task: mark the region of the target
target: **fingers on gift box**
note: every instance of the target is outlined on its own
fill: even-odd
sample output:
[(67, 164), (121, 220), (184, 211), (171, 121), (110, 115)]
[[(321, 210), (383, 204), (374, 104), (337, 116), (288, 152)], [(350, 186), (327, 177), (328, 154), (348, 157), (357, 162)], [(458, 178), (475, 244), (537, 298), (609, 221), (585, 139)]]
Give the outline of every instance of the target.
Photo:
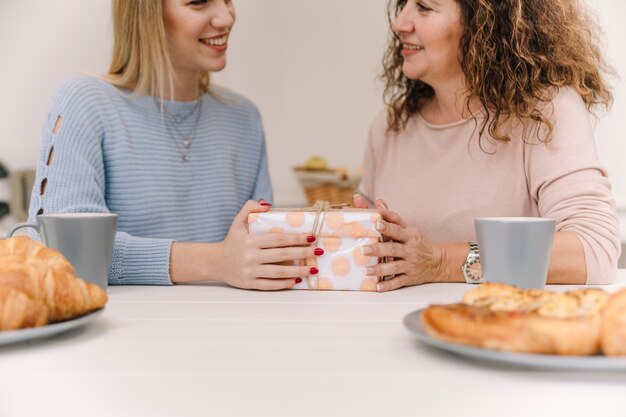
[(312, 209), (277, 209), (264, 213), (252, 213), (248, 218), (250, 234), (285, 233), (307, 233), (315, 235), (317, 239), (314, 245), (323, 249), (325, 254), (318, 257), (299, 260), (294, 263), (298, 265), (316, 266), (320, 273), (310, 277), (304, 277), (302, 282), (295, 285), (294, 289), (376, 291), (376, 284), (381, 278), (366, 276), (366, 267), (376, 265), (380, 260), (374, 256), (366, 256), (362, 254), (362, 247), (381, 241), (381, 236), (374, 226), (381, 219), (380, 214), (374, 210), (348, 209), (333, 209), (323, 212)]

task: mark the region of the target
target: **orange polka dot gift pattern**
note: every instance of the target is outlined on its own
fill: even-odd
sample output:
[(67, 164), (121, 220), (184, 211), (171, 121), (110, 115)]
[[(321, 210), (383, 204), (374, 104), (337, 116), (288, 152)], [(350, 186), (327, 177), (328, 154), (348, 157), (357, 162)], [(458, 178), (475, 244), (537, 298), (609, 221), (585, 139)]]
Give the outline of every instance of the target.
[[(377, 278), (366, 276), (365, 267), (378, 264), (378, 258), (362, 255), (361, 247), (380, 241), (382, 236), (375, 230), (375, 224), (380, 218), (379, 213), (374, 210), (347, 209), (343, 210), (332, 210), (321, 216), (324, 220), (314, 246), (322, 248), (324, 252), (323, 256), (300, 260), (296, 264), (316, 266), (320, 274), (309, 277), (309, 284), (304, 276), (302, 282), (295, 285), (294, 289), (337, 290), (376, 291)], [(315, 211), (274, 209), (268, 212), (251, 214), (248, 219), (250, 234), (282, 233), (312, 233), (317, 213)]]

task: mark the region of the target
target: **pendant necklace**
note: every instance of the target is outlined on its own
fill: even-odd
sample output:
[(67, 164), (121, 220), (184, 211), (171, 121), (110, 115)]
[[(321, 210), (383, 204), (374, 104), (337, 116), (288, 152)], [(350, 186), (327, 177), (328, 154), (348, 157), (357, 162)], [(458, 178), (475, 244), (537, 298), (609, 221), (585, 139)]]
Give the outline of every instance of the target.
[[(199, 122), (200, 116), (202, 112), (202, 98), (199, 97), (192, 109), (186, 114), (174, 113), (169, 110), (166, 105), (162, 106), (165, 119), (165, 124), (169, 134), (174, 137), (176, 146), (181, 154), (182, 160), (184, 162), (189, 162), (189, 153), (192, 142), (195, 138)], [(193, 126), (188, 134), (181, 130), (182, 126), (179, 126), (195, 113), (196, 115)], [(180, 138), (183, 141), (179, 142)]]

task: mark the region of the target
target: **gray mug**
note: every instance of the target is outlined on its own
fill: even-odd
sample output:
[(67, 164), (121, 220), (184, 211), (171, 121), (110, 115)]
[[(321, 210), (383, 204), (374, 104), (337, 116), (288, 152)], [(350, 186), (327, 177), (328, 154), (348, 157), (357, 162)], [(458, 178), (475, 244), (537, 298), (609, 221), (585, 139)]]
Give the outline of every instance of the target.
[(555, 219), (532, 217), (492, 217), (475, 219), (475, 225), (480, 254), (480, 261), (485, 282), (500, 282), (522, 288), (545, 288), (555, 230)]
[(21, 223), (12, 228), (6, 237), (11, 237), (17, 230), (26, 227), (34, 228), (40, 235), (44, 244), (49, 247), (60, 251), (74, 267), (78, 277), (95, 284), (106, 290), (108, 282), (108, 277), (117, 225), (118, 215), (110, 213), (60, 213), (56, 214), (42, 214), (37, 216), (36, 223)]

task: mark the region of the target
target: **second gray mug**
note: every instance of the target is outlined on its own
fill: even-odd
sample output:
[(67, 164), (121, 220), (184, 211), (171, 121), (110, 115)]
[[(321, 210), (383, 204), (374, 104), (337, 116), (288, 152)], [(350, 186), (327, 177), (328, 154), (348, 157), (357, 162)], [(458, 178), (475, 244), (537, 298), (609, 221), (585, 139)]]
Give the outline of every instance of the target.
[(476, 231), (480, 254), (480, 261), (485, 282), (499, 282), (523, 288), (543, 288), (546, 282), (555, 230), (555, 219), (531, 217), (494, 217), (492, 218), (480, 218), (475, 220)]
[(78, 277), (95, 284), (106, 290), (108, 282), (108, 277), (116, 231), (118, 215), (110, 213), (60, 213), (38, 215), (36, 223), (22, 223), (17, 225), (8, 233), (9, 238), (19, 229), (29, 227), (38, 231), (45, 245), (62, 253), (74, 267)]

